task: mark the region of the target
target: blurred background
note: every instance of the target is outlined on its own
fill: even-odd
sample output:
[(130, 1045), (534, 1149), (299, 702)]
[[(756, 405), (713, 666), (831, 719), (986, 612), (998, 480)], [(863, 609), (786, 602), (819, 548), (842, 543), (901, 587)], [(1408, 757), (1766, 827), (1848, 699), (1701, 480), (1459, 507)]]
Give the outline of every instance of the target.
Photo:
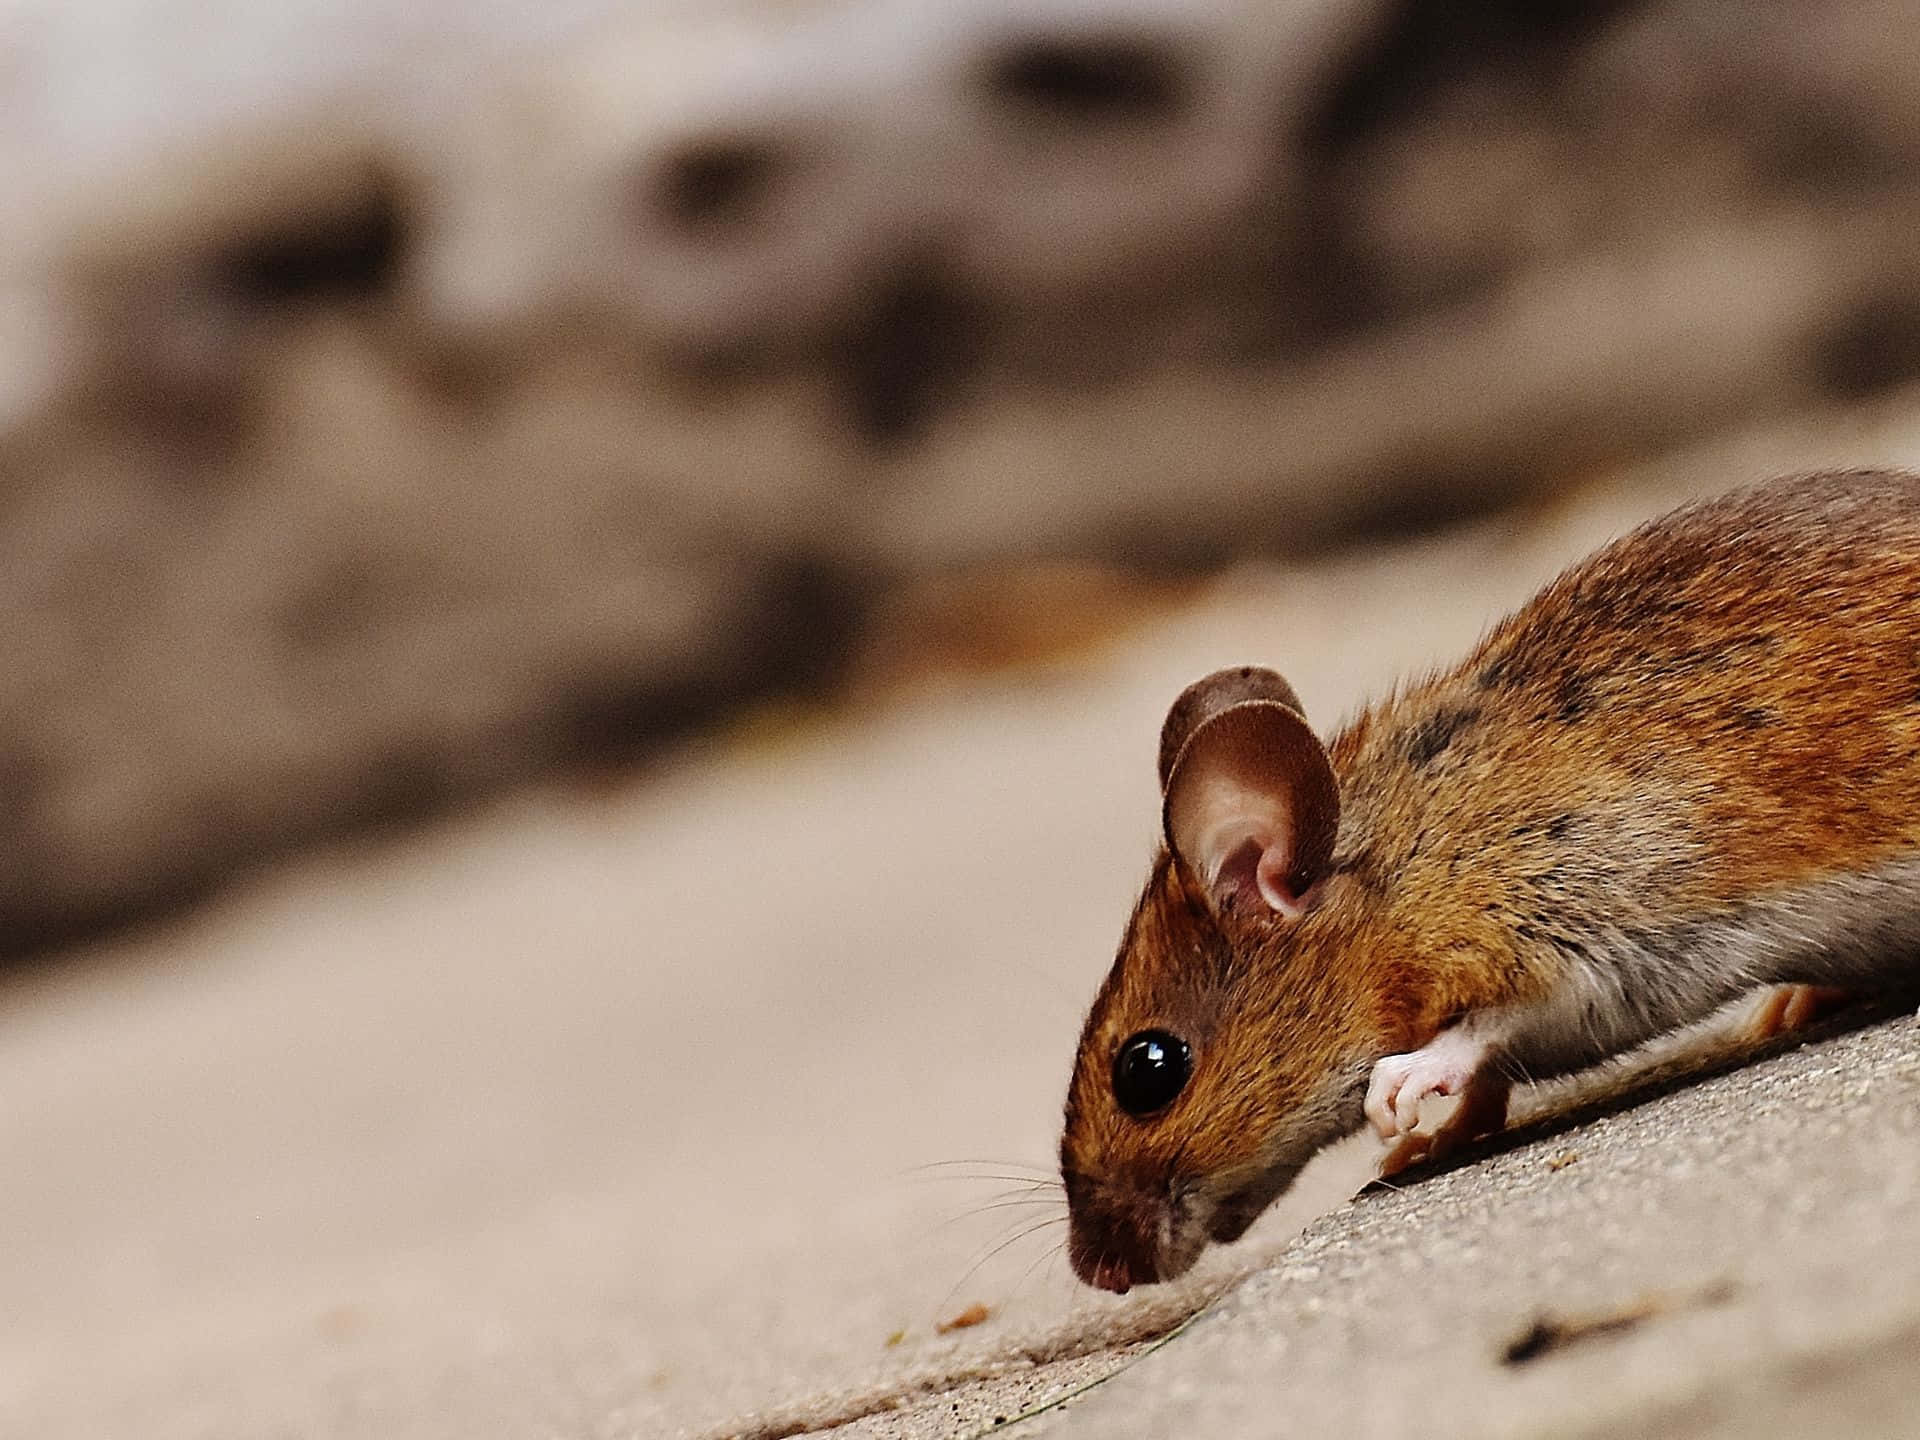
[(0, 675), (0, 946), (22, 955), (176, 903), (275, 851), (446, 806), (552, 768), (627, 759), (769, 695), (832, 692), (861, 674), (991, 656), (1019, 628), (1097, 625), (1132, 586), (1533, 500), (1603, 469), (1769, 412), (1875, 393), (1920, 367), (1920, 93), (1907, 4), (1473, 4), (1083, 0), (697, 5), (491, 4), (448, 12), (352, 5), (14, 4), (3, 23), (0, 429), (9, 661)]
[[(631, 1360), (688, 1339), (641, 1324), (668, 1293), (711, 1297), (722, 1243), (669, 1255), (723, 1190), (757, 1217), (846, 1198), (854, 1155), (931, 1159), (1004, 1143), (1044, 1168), (1071, 1042), (1151, 838), (1155, 707), (1209, 664), (1261, 659), (1290, 670), (1323, 726), (1404, 667), (1439, 660), (1566, 558), (1671, 498), (1806, 465), (1920, 459), (1920, 9), (1908, 0), (1429, 3), (1425, 0), (507, 0), (391, 8), (358, 1), (11, 0), (0, 35), (0, 957), (14, 1187), (13, 1325), (0, 1370), (38, 1434), (83, 1433), (118, 1403), (164, 1434), (230, 1433), (327, 1409), (344, 1432), (429, 1434), (450, 1373), (540, 1393), (527, 1415), (720, 1415), (844, 1378), (787, 1356), (729, 1391), (742, 1359)], [(970, 1135), (979, 1065), (1016, 1050), (1020, 1119)], [(436, 1340), (342, 1358), (382, 1303)], [(865, 1120), (761, 1108), (845, 1086)], [(764, 1291), (735, 1285), (724, 1325), (777, 1323)], [(252, 1401), (202, 1382), (270, 1349)], [(564, 1324), (532, 1326), (527, 1296), (559, 1294)], [(723, 1069), (745, 1097), (689, 1110)], [(769, 1255), (820, 1225), (767, 1230)], [(928, 1050), (931, 1013), (965, 1038)], [(742, 1196), (785, 1175), (780, 1203)]]

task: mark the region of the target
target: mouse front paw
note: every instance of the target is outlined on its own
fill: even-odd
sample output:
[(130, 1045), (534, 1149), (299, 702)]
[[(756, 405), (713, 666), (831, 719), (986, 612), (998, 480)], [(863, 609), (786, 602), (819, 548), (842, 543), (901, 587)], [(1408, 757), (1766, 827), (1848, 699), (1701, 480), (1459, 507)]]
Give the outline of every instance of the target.
[[(1495, 1062), (1489, 1047), (1461, 1026), (1454, 1026), (1417, 1051), (1383, 1057), (1373, 1068), (1364, 1111), (1377, 1132), (1392, 1144), (1382, 1162), (1382, 1173), (1389, 1175), (1427, 1158), (1440, 1156), (1458, 1143), (1496, 1132), (1504, 1126), (1511, 1083)], [(1453, 1110), (1429, 1131), (1420, 1131), (1420, 1103), (1429, 1096), (1452, 1096), (1458, 1100)]]

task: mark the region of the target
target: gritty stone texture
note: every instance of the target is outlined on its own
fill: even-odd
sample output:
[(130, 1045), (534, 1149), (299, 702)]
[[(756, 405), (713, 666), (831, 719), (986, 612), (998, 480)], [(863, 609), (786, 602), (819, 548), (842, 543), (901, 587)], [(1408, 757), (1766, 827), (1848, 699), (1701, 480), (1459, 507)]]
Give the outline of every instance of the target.
[[(1248, 1280), (1166, 1349), (1033, 1433), (1141, 1436), (1172, 1433), (1389, 1436), (1408, 1432), (1464, 1436), (1798, 1433), (1788, 1410), (1743, 1431), (1764, 1377), (1826, 1371), (1867, 1381), (1820, 1385), (1824, 1433), (1895, 1436), (1910, 1429), (1920, 1320), (1920, 1262), (1908, 1240), (1920, 1220), (1920, 1024), (1909, 1018), (1792, 1052), (1391, 1193), (1370, 1194), (1313, 1224), (1269, 1270)], [(1603, 1314), (1648, 1302), (1652, 1311), (1640, 1322), (1516, 1365), (1502, 1355), (1537, 1318)]]

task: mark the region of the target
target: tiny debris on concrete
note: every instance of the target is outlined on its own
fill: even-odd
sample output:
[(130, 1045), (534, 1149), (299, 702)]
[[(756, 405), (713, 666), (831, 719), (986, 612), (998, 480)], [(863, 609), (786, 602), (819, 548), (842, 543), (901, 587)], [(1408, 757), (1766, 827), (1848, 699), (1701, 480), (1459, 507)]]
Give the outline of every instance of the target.
[(1558, 1316), (1543, 1312), (1507, 1344), (1502, 1353), (1503, 1363), (1512, 1366), (1528, 1363), (1552, 1352), (1600, 1336), (1623, 1332), (1659, 1315), (1678, 1309), (1723, 1303), (1733, 1295), (1732, 1282), (1720, 1281), (1688, 1296), (1648, 1295), (1614, 1308), (1576, 1315)]
[(976, 1302), (944, 1321), (938, 1323), (936, 1327), (938, 1333), (947, 1334), (957, 1330), (975, 1327), (985, 1322), (990, 1316), (990, 1310), (986, 1305)]

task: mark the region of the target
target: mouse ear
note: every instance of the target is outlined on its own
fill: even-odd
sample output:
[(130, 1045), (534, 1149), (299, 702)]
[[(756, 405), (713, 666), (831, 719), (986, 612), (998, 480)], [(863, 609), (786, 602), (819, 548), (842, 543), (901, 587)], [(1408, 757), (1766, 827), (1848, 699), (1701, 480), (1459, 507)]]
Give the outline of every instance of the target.
[(1163, 729), (1160, 765), (1164, 794), (1163, 821), (1167, 842), (1184, 869), (1216, 909), (1259, 902), (1283, 917), (1302, 913), (1305, 893), (1323, 872), (1333, 852), (1339, 817), (1338, 787), (1326, 749), (1308, 725), (1292, 690), (1275, 672), (1248, 668), (1218, 672), (1191, 686), (1176, 702)]
[(1291, 686), (1279, 673), (1265, 667), (1243, 666), (1219, 670), (1186, 687), (1171, 707), (1161, 730), (1158, 759), (1158, 778), (1164, 795), (1174, 765), (1196, 728), (1235, 704), (1249, 700), (1272, 700), (1284, 705), (1304, 717), (1304, 708)]

